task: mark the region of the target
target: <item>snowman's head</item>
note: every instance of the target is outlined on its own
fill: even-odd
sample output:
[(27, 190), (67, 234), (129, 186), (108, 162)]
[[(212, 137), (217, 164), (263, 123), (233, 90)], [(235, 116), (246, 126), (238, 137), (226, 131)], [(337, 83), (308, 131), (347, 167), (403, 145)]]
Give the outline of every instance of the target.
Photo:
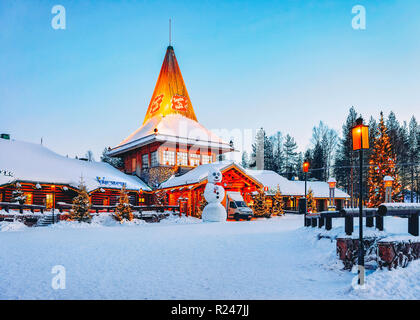
[(214, 183), (221, 182), (222, 180), (222, 174), (219, 169), (213, 167), (209, 170), (208, 177), (208, 182), (210, 183)]

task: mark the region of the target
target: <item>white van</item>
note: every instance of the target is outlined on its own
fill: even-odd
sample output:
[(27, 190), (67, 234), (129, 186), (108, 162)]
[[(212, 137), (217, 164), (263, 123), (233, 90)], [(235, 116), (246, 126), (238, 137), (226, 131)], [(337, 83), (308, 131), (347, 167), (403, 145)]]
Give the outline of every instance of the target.
[(226, 206), (228, 215), (228, 219), (234, 219), (238, 221), (241, 219), (249, 220), (253, 217), (253, 213), (252, 209), (247, 206), (240, 192), (237, 192), (229, 191), (227, 192), (226, 193)]

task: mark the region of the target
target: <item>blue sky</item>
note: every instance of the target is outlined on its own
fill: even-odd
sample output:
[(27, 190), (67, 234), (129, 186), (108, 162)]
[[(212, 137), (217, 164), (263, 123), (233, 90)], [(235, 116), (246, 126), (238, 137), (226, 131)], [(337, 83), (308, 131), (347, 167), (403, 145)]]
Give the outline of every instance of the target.
[[(408, 120), (413, 114), (420, 119), (419, 71), (420, 67), (420, 0), (394, 1), (389, 0), (271, 1), (89, 1), (85, 0), (25, 1), (2, 0), (0, 4), (0, 131), (11, 133), (15, 139), (37, 142), (43, 137), (45, 145), (64, 155), (83, 155), (89, 148), (98, 156), (104, 147), (115, 145), (141, 125), (157, 79), (168, 41), (168, 18), (173, 19), (173, 45), (199, 122), (211, 129), (256, 129), (262, 126), (271, 134), (278, 129), (295, 137), (302, 150), (308, 146), (313, 126), (321, 120), (339, 131), (351, 105), (366, 117), (394, 110), (400, 120)], [(66, 9), (66, 30), (54, 30), (51, 26), (51, 7), (61, 3)], [(352, 7), (358, 3), (366, 7), (366, 30), (352, 30)]]

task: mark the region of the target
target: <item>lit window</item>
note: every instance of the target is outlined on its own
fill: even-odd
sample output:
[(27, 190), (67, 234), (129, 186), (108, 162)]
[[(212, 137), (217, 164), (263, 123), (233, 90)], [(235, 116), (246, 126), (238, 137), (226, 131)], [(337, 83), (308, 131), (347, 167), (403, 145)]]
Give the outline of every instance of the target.
[(33, 204), (33, 193), (24, 193), (25, 197), (26, 195), (25, 204), (29, 204), (29, 205)]
[(136, 162), (136, 158), (132, 158), (132, 169), (131, 167), (132, 170), (130, 171), (135, 172), (136, 171), (136, 167), (137, 163)]
[(200, 155), (198, 154), (190, 154), (190, 166), (196, 166), (200, 165)]
[(211, 161), (212, 159), (211, 155), (202, 155), (202, 164), (207, 164), (213, 162)]
[(46, 200), (45, 204), (47, 209), (51, 209), (53, 206), (53, 194), (46, 194)]
[(154, 152), (152, 152), (151, 155), (151, 167), (155, 167), (159, 165), (158, 158), (158, 152), (156, 151)]
[(149, 159), (148, 154), (143, 154), (142, 157), (142, 169), (146, 169), (149, 168)]
[(169, 165), (171, 166), (175, 165), (175, 152), (173, 151), (164, 150), (163, 153), (163, 162), (165, 165)]
[(139, 199), (139, 204), (144, 204), (145, 200), (145, 198), (141, 197)]
[(185, 152), (177, 152), (177, 165), (182, 166), (187, 166), (188, 164), (188, 154)]

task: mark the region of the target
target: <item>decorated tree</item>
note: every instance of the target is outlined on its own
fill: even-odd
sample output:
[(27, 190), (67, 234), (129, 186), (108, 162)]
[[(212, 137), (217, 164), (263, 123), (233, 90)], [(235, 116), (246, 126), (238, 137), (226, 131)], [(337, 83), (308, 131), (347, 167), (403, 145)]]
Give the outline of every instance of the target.
[(78, 195), (73, 199), (73, 203), (72, 208), (70, 212), (70, 219), (81, 222), (90, 222), (91, 218), (92, 218), (89, 212), (91, 205), (89, 196), (86, 187), (84, 183), (83, 178), (81, 178), (77, 191)]
[(119, 201), (116, 207), (114, 214), (115, 219), (118, 221), (122, 222), (126, 220), (131, 221), (133, 220), (133, 215), (131, 206), (129, 202), (128, 191), (127, 193), (126, 189), (124, 184), (120, 191)]
[(314, 194), (312, 189), (309, 189), (307, 195), (307, 208), (308, 212), (312, 213), (316, 213), (317, 211), (316, 200), (315, 202)]
[(267, 215), (268, 209), (268, 207), (265, 193), (263, 189), (259, 189), (256, 194), (252, 195), (254, 203), (252, 207), (254, 214), (254, 216), (258, 217), (262, 217)]
[(197, 217), (200, 218), (202, 217), (202, 213), (204, 209), (204, 207), (208, 204), (204, 196), (203, 191), (199, 196), (199, 200), (200, 198), (197, 208)]
[(384, 123), (383, 114), (381, 111), (381, 116), (376, 135), (373, 140), (372, 152), (369, 161), (368, 185), (369, 207), (377, 207), (385, 201), (385, 192), (384, 177), (389, 176), (394, 179), (391, 196), (393, 200), (398, 202), (401, 201), (401, 186), (400, 179), (396, 165), (396, 158), (390, 138), (387, 132), (388, 130)]
[(280, 189), (281, 188), (277, 187), (277, 191), (273, 197), (272, 212), (273, 215), (283, 215), (284, 213), (284, 208), (283, 210), (284, 204), (283, 197), (280, 191)]
[(165, 205), (167, 201), (166, 200), (166, 192), (162, 190), (157, 190), (154, 194), (154, 201), (156, 205), (161, 206)]
[(15, 189), (12, 191), (12, 195), (11, 202), (15, 203), (17, 202), (22, 205), (24, 204), (26, 200), (26, 196), (24, 193), (21, 188), (21, 185), (18, 181), (15, 185)]

